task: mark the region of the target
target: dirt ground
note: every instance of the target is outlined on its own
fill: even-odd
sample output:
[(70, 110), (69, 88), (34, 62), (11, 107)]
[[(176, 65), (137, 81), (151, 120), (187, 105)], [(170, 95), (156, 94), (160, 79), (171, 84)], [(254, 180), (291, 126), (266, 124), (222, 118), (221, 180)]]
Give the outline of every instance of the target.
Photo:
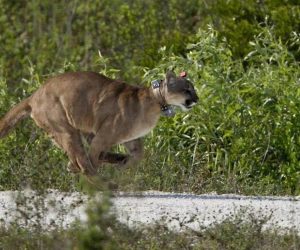
[[(147, 192), (133, 193), (115, 193), (111, 200), (113, 205), (111, 209), (119, 221), (131, 227), (135, 227), (157, 223), (165, 224), (169, 228), (175, 230), (184, 230), (188, 228), (195, 230), (201, 230), (222, 222), (226, 219), (231, 219), (240, 218), (246, 222), (253, 219), (264, 220), (264, 227), (282, 230), (288, 230), (292, 229), (300, 232), (300, 197), (278, 197), (244, 196), (229, 194), (225, 195), (209, 194), (197, 195), (185, 193), (168, 193), (152, 191)], [(6, 225), (13, 222), (23, 226), (30, 226), (34, 224), (38, 224), (47, 229), (57, 226), (65, 228), (77, 219), (84, 221), (86, 220), (85, 210), (90, 198), (79, 193), (65, 193), (54, 190), (48, 190), (47, 194), (43, 195), (39, 195), (35, 192), (30, 190), (20, 192), (14, 191), (6, 191), (0, 192), (0, 220)], [(100, 192), (97, 197), (101, 196)]]

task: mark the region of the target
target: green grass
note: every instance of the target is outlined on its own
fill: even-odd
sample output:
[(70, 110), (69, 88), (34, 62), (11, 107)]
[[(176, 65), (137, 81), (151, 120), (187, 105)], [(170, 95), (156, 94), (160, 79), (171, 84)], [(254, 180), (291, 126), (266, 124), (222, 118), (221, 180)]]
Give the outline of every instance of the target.
[[(142, 190), (153, 189), (167, 191), (183, 191), (201, 193), (210, 191), (252, 194), (299, 194), (300, 172), (300, 119), (299, 64), (283, 43), (274, 36), (272, 27), (264, 27), (251, 43), (253, 50), (242, 60), (233, 59), (231, 51), (225, 41), (219, 38), (215, 30), (199, 31), (191, 44), (187, 45), (187, 52), (183, 57), (161, 49), (161, 59), (153, 69), (145, 69), (144, 85), (156, 78), (162, 78), (168, 69), (173, 68), (177, 73), (188, 68), (188, 75), (195, 84), (200, 100), (190, 113), (177, 112), (175, 118), (162, 118), (152, 133), (145, 138), (145, 158), (141, 163), (124, 170), (106, 166), (99, 172), (103, 179), (118, 184), (121, 190)], [(77, 177), (66, 172), (66, 157), (59, 149), (55, 148), (42, 132), (31, 122), (22, 122), (11, 135), (0, 142), (0, 185), (1, 189), (18, 189), (26, 185), (34, 189), (53, 188), (64, 190), (81, 190)], [(12, 105), (19, 100), (10, 91), (2, 79), (0, 97), (0, 113), (4, 113)], [(22, 90), (25, 96), (32, 92), (42, 82), (32, 67), (29, 83), (24, 83)], [(98, 61), (105, 65), (102, 72), (110, 76), (114, 75), (116, 71), (108, 67), (106, 58), (100, 56)], [(299, 45), (300, 37), (292, 36), (290, 40)]]
[(77, 237), (80, 232), (75, 230), (63, 231), (56, 231), (46, 234), (34, 233), (24, 230), (18, 229), (2, 230), (0, 233), (1, 239), (0, 246), (2, 250), (49, 249), (66, 249), (126, 249), (130, 250), (137, 249), (149, 249), (153, 250), (166, 249), (178, 249), (216, 250), (220, 249), (229, 250), (276, 250), (299, 249), (300, 245), (300, 238), (294, 233), (284, 235), (274, 232), (258, 232), (250, 225), (245, 225), (241, 228), (229, 223), (225, 223), (215, 228), (201, 233), (190, 232), (186, 233), (173, 233), (164, 228), (160, 227), (144, 229), (141, 231), (131, 231), (127, 229), (121, 229), (113, 231), (110, 239), (99, 244), (93, 243), (97, 248), (90, 247), (80, 242)]
[[(1, 117), (15, 104), (38, 88), (48, 77), (65, 71), (84, 70), (94, 70), (112, 77), (120, 77), (131, 83), (149, 85), (151, 80), (163, 77), (166, 70), (173, 69), (178, 73), (184, 69), (195, 84), (200, 100), (199, 104), (189, 113), (178, 112), (174, 119), (162, 118), (155, 130), (145, 138), (145, 157), (140, 164), (122, 170), (106, 166), (99, 172), (99, 190), (114, 189), (135, 191), (152, 189), (166, 191), (203, 193), (207, 192), (273, 195), (300, 195), (300, 90), (299, 49), (300, 45), (299, 26), (299, 5), (294, 1), (244, 1), (231, 0), (203, 1), (193, 0), (188, 3), (182, 0), (176, 0), (165, 3), (161, 1), (124, 1), (118, 0), (90, 1), (61, 1), (31, 0), (24, 2), (0, 0), (0, 26), (3, 31), (0, 37), (0, 113)], [(112, 219), (101, 222), (95, 218), (89, 229), (83, 229), (78, 225), (69, 230), (46, 232), (36, 229), (29, 231), (15, 226), (0, 229), (0, 249), (90, 249), (95, 241), (102, 249), (299, 249), (299, 238), (293, 231), (284, 235), (270, 231), (262, 232), (260, 223), (243, 224), (227, 221), (220, 225), (202, 232), (173, 233), (160, 226), (133, 231), (119, 224)], [(89, 191), (84, 177), (70, 174), (66, 171), (67, 158), (32, 121), (22, 121), (8, 137), (0, 141), (0, 190), (16, 190), (30, 187), (41, 192), (46, 189), (53, 188), (65, 191)], [(100, 216), (106, 213), (100, 209)]]
[[(153, 79), (162, 78), (168, 69), (173, 69), (178, 73), (183, 70), (188, 71), (188, 75), (195, 84), (200, 100), (199, 104), (189, 113), (178, 112), (174, 119), (162, 118), (155, 130), (145, 138), (145, 158), (141, 163), (126, 170), (115, 169), (108, 166), (99, 172), (105, 185), (112, 185), (123, 190), (143, 190), (152, 189), (168, 191), (183, 191), (199, 193), (214, 191), (220, 193), (267, 194), (300, 194), (300, 188), (300, 127), (299, 57), (300, 37), (297, 29), (299, 20), (299, 6), (292, 1), (281, 3), (249, 1), (245, 4), (239, 1), (193, 1), (187, 6), (183, 0), (172, 1), (165, 5), (158, 0), (149, 2), (110, 0), (99, 3), (75, 1), (53, 4), (44, 0), (27, 1), (23, 4), (2, 0), (0, 4), (0, 26), (5, 28), (0, 40), (3, 51), (0, 56), (0, 116), (4, 115), (12, 106), (35, 91), (48, 77), (65, 71), (84, 70), (94, 70), (112, 77), (121, 77), (129, 82), (149, 85)], [(5, 139), (0, 141), (0, 190), (21, 189), (28, 186), (35, 189), (83, 190), (80, 177), (72, 175), (66, 171), (67, 157), (30, 121), (24, 121)]]

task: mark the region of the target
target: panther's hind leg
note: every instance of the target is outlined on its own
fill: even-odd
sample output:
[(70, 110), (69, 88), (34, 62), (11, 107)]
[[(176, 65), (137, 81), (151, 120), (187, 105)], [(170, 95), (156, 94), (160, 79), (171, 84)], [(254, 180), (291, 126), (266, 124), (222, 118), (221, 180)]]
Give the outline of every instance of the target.
[[(52, 95), (48, 95), (44, 98), (36, 97), (35, 102), (35, 108), (32, 109), (31, 116), (37, 125), (45, 130), (65, 152), (68, 155), (70, 162), (67, 166), (74, 172), (78, 172), (78, 168), (81, 173), (92, 175), (96, 173), (96, 171), (90, 161), (88, 156), (85, 151), (81, 137), (80, 131), (72, 125), (72, 120), (67, 111), (62, 100)], [(51, 110), (51, 113), (46, 111)]]
[(92, 175), (96, 174), (96, 170), (91, 163), (89, 158), (84, 149), (84, 147), (81, 139), (80, 132), (74, 129), (75, 130), (70, 130), (55, 134), (55, 140), (63, 149), (67, 154), (70, 160), (68, 167), (72, 172), (80, 172), (78, 171), (79, 169), (82, 174)]

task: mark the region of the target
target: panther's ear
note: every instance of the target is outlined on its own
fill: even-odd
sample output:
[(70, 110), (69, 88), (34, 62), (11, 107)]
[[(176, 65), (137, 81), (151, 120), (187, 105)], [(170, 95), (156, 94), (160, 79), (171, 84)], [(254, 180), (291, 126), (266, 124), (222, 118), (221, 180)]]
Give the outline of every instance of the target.
[(172, 71), (168, 71), (166, 74), (166, 83), (169, 85), (175, 84), (176, 80), (177, 76), (176, 78), (176, 74)]

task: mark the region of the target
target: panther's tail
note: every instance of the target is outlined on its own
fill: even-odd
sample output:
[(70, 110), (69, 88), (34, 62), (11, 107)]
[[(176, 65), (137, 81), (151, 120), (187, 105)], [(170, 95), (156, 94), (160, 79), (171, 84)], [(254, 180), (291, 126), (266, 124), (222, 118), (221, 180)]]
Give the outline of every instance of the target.
[(15, 106), (9, 111), (6, 114), (1, 120), (0, 118), (0, 138), (2, 138), (8, 134), (11, 129), (15, 126), (17, 122), (21, 120), (30, 115), (31, 111), (31, 108), (29, 104), (30, 97), (26, 99), (25, 99)]

